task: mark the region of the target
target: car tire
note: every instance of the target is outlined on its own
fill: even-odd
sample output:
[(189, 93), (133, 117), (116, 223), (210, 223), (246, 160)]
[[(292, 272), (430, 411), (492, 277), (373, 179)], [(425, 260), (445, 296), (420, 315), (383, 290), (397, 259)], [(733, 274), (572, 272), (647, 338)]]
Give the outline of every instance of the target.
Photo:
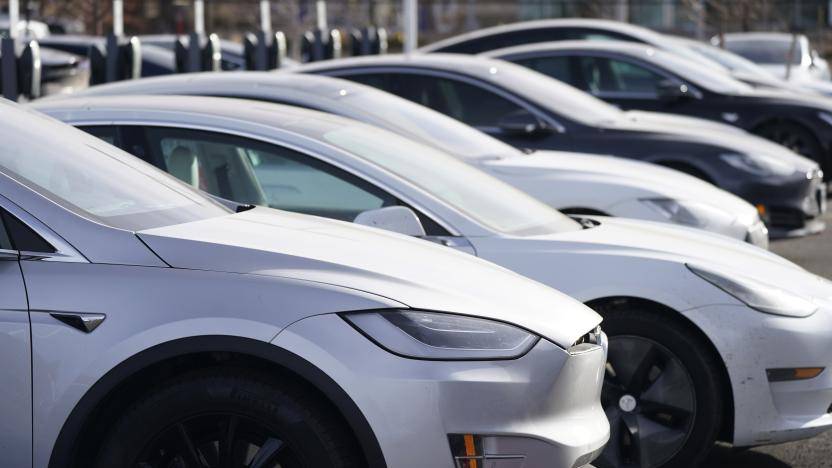
[(830, 169), (821, 145), (813, 133), (801, 125), (790, 122), (778, 122), (766, 124), (756, 129), (753, 133), (782, 145), (801, 155), (817, 162), (825, 172)]
[(713, 447), (721, 428), (723, 411), (726, 407), (720, 368), (707, 342), (679, 317), (674, 317), (672, 311), (656, 311), (634, 304), (627, 303), (623, 305), (598, 308), (604, 319), (602, 326), (609, 338), (610, 348), (602, 398), (602, 403), (611, 425), (610, 441), (595, 464), (600, 468), (609, 468), (625, 466), (647, 468), (694, 467), (703, 462)]
[[(109, 432), (93, 466), (98, 468), (215, 467), (272, 466), (313, 468), (320, 467), (355, 468), (366, 465), (356, 448), (357, 443), (333, 409), (315, 397), (310, 389), (262, 373), (231, 369), (218, 369), (192, 373), (161, 385), (127, 408)], [(258, 456), (263, 464), (253, 463)]]

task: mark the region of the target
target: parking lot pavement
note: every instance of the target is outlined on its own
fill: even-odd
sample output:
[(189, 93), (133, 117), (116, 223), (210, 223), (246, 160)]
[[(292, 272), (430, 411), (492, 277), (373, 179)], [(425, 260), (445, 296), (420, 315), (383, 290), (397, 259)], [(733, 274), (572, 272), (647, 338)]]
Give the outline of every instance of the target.
[[(832, 468), (832, 432), (828, 432), (809, 440), (745, 450), (735, 450), (725, 446), (718, 446), (704, 466), (726, 468)], [(773, 241), (771, 247), (772, 251), (791, 260), (816, 274), (832, 279), (832, 212), (825, 216), (828, 228), (824, 233), (806, 238)]]

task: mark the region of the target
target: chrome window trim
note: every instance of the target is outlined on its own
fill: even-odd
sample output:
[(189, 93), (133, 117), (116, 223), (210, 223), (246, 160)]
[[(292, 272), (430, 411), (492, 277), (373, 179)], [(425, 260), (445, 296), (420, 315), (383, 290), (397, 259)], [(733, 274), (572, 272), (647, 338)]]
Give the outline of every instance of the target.
[[(410, 197), (405, 195), (399, 190), (393, 188), (376, 178), (359, 173), (352, 168), (316, 151), (312, 151), (297, 144), (280, 142), (265, 136), (250, 132), (210, 125), (173, 122), (152, 121), (143, 119), (129, 120), (116, 118), (116, 119), (67, 120), (64, 122), (77, 127), (101, 125), (114, 126), (144, 126), (205, 131), (240, 137), (268, 144), (287, 148), (335, 167), (384, 191), (412, 207), (431, 219), (448, 232), (452, 237), (465, 237), (448, 222), (425, 209), (421, 203), (414, 203)], [(387, 173), (403, 183), (424, 194), (451, 211), (459, 212), (424, 190), (404, 179), (371, 162), (355, 158), (379, 171)], [(487, 231), (493, 230), (471, 220), (467, 216), (461, 215), (470, 223), (474, 224)], [(301, 137), (321, 145), (327, 144), (303, 136)], [(334, 150), (345, 154), (349, 153), (331, 145)], [(146, 159), (139, 158), (150, 164)]]
[(29, 213), (0, 194), (0, 207), (15, 217), (21, 222), (39, 235), (56, 250), (53, 252), (16, 251), (19, 255), (21, 260), (58, 262), (71, 263), (90, 263), (84, 256), (66, 241), (40, 221)]

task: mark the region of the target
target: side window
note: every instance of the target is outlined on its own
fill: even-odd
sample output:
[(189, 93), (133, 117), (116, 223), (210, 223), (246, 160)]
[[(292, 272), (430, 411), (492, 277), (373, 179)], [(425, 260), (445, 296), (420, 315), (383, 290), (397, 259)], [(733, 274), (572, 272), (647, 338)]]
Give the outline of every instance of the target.
[(148, 128), (147, 133), (152, 151), (157, 152), (167, 171), (184, 182), (230, 200), (349, 221), (353, 220), (360, 212), (396, 204), (397, 200), (363, 181), (343, 171), (289, 149), (234, 136), (201, 131), (160, 128)]
[(4, 210), (0, 210), (0, 217), (2, 221), (0, 228), (5, 228), (3, 233), (0, 233), (0, 246), (5, 245), (10, 245), (10, 247), (0, 247), (1, 248), (44, 253), (54, 253), (55, 249), (39, 235), (33, 230), (16, 218)]
[(115, 126), (79, 126), (78, 128), (112, 145), (119, 146), (120, 144), (118, 137), (118, 128)]
[(632, 93), (656, 95), (659, 84), (665, 77), (642, 66), (626, 61), (602, 57), (587, 56), (578, 58), (579, 68), (586, 84), (586, 89), (593, 93)]
[(570, 57), (566, 56), (552, 56), (548, 57), (536, 57), (523, 59), (516, 61), (516, 63), (551, 77), (569, 84), (574, 84), (574, 80), (570, 63)]
[(527, 113), (525, 109), (504, 98), (477, 86), (459, 81), (445, 78), (424, 75), (402, 74), (390, 75), (393, 92), (405, 98), (433, 109), (475, 127), (497, 127), (502, 119), (512, 114)]

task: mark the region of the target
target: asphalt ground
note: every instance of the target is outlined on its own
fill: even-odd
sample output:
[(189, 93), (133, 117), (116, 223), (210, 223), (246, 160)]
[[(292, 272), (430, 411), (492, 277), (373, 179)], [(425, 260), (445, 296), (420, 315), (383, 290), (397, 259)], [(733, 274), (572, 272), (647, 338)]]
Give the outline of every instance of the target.
[[(812, 439), (771, 446), (764, 446), (746, 450), (739, 450), (726, 446), (718, 445), (704, 467), (733, 468), (832, 468), (832, 430)], [(832, 279), (832, 212), (825, 215), (827, 230), (820, 234), (804, 238), (777, 240), (771, 242), (771, 250), (816, 274)]]

